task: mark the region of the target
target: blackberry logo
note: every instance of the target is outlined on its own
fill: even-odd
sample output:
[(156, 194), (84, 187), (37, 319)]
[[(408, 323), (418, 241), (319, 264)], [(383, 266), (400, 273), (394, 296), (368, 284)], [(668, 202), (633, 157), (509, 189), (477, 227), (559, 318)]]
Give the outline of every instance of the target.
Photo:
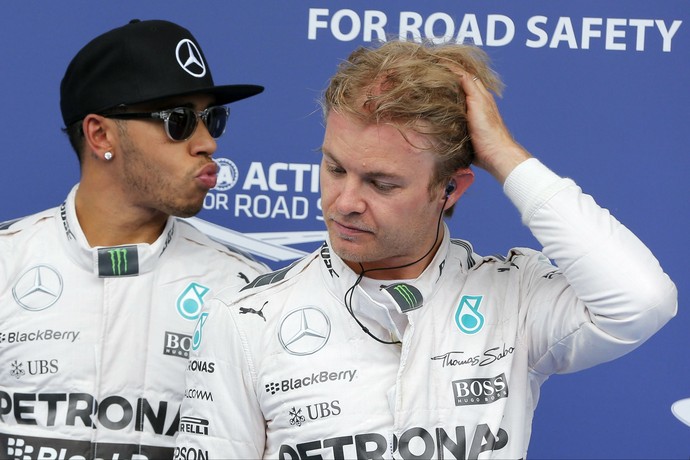
[[(4, 460), (75, 460), (88, 458), (93, 459), (113, 460), (120, 459), (138, 459), (142, 460), (164, 458), (169, 459), (173, 458), (173, 447), (152, 446), (140, 444), (102, 443), (103, 442), (93, 443), (89, 441), (80, 441), (72, 439), (33, 437), (20, 435), (9, 435), (0, 433), (0, 458)], [(175, 423), (171, 436), (178, 431), (178, 423)], [(198, 460), (207, 459), (208, 455), (201, 457), (190, 457)], [(99, 454), (94, 457), (95, 451)]]
[(58, 341), (68, 341), (73, 344), (78, 338), (80, 334), (80, 331), (58, 331), (50, 329), (40, 330), (41, 329), (29, 332), (13, 331), (5, 333), (0, 333), (0, 343), (19, 343), (45, 341), (49, 341), (53, 340)]
[(321, 383), (340, 381), (352, 382), (356, 375), (357, 370), (345, 370), (343, 371), (326, 371), (316, 372), (306, 377), (285, 379), (279, 382), (271, 382), (265, 385), (265, 391), (273, 396), (278, 392), (286, 392)]
[(273, 395), (280, 391), (280, 385), (281, 384), (272, 382), (270, 383), (265, 385), (267, 393), (271, 393)]
[(25, 440), (20, 438), (11, 438), (11, 437), (7, 439), (7, 452), (8, 458), (14, 460), (18, 460), (31, 459), (31, 455), (34, 451), (33, 446), (26, 445)]

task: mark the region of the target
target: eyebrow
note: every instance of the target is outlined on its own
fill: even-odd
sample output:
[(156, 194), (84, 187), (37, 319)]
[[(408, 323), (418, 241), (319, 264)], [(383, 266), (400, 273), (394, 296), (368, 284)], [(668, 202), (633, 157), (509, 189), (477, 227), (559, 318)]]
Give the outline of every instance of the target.
[[(362, 176), (369, 179), (383, 179), (399, 181), (402, 180), (402, 176), (393, 173), (382, 171), (365, 171)], [(320, 149), (324, 157), (337, 164), (337, 165), (342, 166), (342, 163), (330, 153), (322, 146)]]

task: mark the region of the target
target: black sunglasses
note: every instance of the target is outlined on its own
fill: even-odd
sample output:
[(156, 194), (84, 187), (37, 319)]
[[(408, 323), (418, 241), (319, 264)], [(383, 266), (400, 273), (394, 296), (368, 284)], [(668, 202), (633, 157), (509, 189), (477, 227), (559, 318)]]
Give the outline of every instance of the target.
[(132, 119), (147, 118), (164, 120), (165, 132), (171, 140), (178, 141), (183, 141), (189, 139), (195, 131), (197, 127), (199, 118), (203, 121), (209, 133), (214, 139), (218, 138), (224, 133), (229, 115), (229, 108), (225, 106), (213, 106), (199, 112), (187, 107), (180, 107), (153, 112), (144, 112), (138, 113), (126, 112), (105, 114), (101, 115), (107, 118), (122, 119)]

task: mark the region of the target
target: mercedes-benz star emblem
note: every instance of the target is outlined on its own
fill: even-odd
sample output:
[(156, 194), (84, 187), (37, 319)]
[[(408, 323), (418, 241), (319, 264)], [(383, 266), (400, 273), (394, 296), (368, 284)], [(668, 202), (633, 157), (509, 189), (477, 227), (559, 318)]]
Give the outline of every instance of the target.
[(23, 308), (30, 311), (38, 311), (46, 309), (55, 303), (61, 295), (63, 287), (63, 281), (60, 274), (53, 268), (47, 265), (37, 265), (26, 270), (19, 278), (12, 289), (13, 295), (17, 303)]
[(313, 354), (322, 348), (327, 342), (329, 338), (331, 329), (330, 320), (322, 310), (313, 306), (306, 306), (293, 311), (289, 313), (282, 319), (279, 330), (278, 335), (281, 344), (286, 351), (291, 354), (300, 356)]
[(195, 43), (188, 39), (184, 39), (179, 42), (176, 48), (176, 53), (177, 61), (184, 70), (191, 75), (198, 78), (203, 77), (206, 73), (206, 67), (200, 52)]

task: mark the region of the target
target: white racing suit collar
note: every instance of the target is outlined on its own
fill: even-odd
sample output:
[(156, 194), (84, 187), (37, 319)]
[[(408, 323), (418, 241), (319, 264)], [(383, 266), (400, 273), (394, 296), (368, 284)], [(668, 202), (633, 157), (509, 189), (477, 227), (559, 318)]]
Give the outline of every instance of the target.
[[(439, 281), (445, 272), (444, 268), (448, 262), (447, 258), (451, 242), (448, 228), (444, 222), (442, 240), (440, 246), (431, 262), (421, 274), (414, 280), (402, 282), (380, 280), (383, 288), (400, 313), (408, 313), (424, 306), (425, 299), (429, 299), (434, 296), (439, 285)], [(322, 277), (328, 289), (339, 299), (343, 299), (347, 291), (357, 280), (358, 274), (348, 267), (344, 262), (331, 248), (329, 238), (321, 248), (320, 252)], [(357, 286), (353, 300), (353, 308), (357, 308), (358, 302), (373, 302), (361, 286)], [(472, 249), (468, 243), (463, 242), (468, 254), (467, 261), (454, 261), (450, 263), (459, 263), (465, 272), (468, 268), (468, 261), (472, 261)]]
[(151, 244), (144, 243), (106, 247), (101, 246), (93, 247), (89, 245), (76, 216), (75, 203), (76, 192), (78, 188), (78, 184), (72, 188), (66, 199), (58, 209), (58, 217), (57, 222), (62, 226), (61, 233), (64, 237), (63, 241), (68, 253), (75, 263), (98, 276), (103, 278), (114, 277), (135, 276), (151, 271), (156, 265), (158, 260), (172, 240), (175, 229), (175, 218), (169, 218), (163, 231), (157, 240)]

